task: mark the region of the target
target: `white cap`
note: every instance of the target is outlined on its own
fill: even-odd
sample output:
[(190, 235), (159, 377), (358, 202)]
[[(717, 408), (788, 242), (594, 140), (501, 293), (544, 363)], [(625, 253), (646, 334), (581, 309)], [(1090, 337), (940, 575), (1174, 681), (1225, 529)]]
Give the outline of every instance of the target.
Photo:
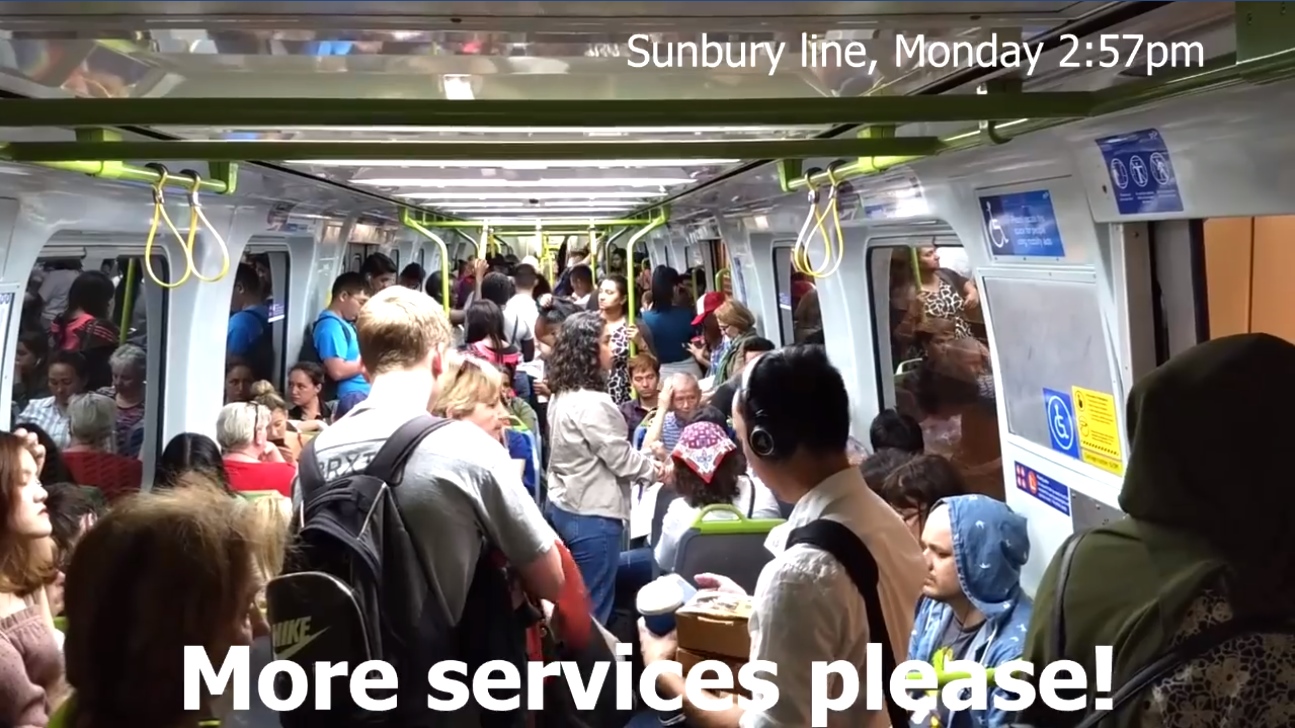
[(520, 265), (528, 265), (537, 269), (541, 266), (538, 258), (532, 255), (527, 255), (521, 260)]

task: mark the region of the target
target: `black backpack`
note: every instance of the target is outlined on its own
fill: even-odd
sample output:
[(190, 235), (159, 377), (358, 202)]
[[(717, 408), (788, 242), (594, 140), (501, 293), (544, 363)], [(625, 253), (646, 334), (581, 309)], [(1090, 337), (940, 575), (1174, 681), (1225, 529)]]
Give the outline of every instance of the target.
[[(322, 369), (323, 362), (314, 341), (314, 337), (318, 318), (307, 326), (297, 358), (297, 362), (308, 362), (319, 364)], [(337, 399), (338, 383), (328, 376), (325, 370), (325, 380), (320, 395), (322, 402), (329, 402)]]
[(267, 312), (258, 307), (243, 311), (256, 318), (260, 328), (260, 332), (255, 341), (249, 354), (249, 363), (258, 378), (262, 380), (273, 381), (276, 355), (272, 326)]
[[(445, 701), (450, 697), (428, 688), (428, 670), (438, 662), (457, 659), (467, 663), (469, 676), (484, 662), (499, 659), (513, 661), (525, 677), (525, 621), (513, 608), (508, 580), (484, 542), (459, 625), (451, 625), (443, 610), (441, 589), (430, 578), (393, 494), (401, 484), (404, 465), (422, 440), (451, 421), (421, 414), (395, 431), (364, 470), (327, 480), (314, 453), (314, 442), (307, 446), (300, 461), (301, 502), (283, 573), (267, 585), (268, 612), (275, 659), (296, 661), (311, 678), (311, 687), (301, 708), (279, 714), (282, 728), (350, 728), (357, 725), (428, 728), (447, 724), (446, 717), (427, 708), (428, 694)], [(316, 710), (315, 662), (347, 663), (349, 671), (366, 660), (383, 660), (396, 669), (398, 691), (369, 691), (369, 699), (380, 700), (395, 695), (398, 707), (385, 713), (362, 709), (351, 700), (347, 676), (330, 680), (331, 706)], [(524, 711), (488, 713), (470, 703), (463, 709), (481, 712), (480, 726), (511, 728), (524, 725)], [(281, 675), (275, 691), (283, 699), (290, 691), (285, 676)], [(468, 685), (467, 677), (452, 677)], [(496, 698), (508, 696), (494, 690)]]

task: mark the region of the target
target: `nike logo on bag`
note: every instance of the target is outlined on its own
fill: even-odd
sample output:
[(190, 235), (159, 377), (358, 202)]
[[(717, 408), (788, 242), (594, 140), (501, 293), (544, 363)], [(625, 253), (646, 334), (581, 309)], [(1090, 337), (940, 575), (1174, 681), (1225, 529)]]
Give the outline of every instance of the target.
[(307, 617), (285, 621), (272, 626), (272, 641), (276, 659), (286, 660), (291, 658), (328, 631), (328, 627), (312, 634), (310, 630), (311, 618)]

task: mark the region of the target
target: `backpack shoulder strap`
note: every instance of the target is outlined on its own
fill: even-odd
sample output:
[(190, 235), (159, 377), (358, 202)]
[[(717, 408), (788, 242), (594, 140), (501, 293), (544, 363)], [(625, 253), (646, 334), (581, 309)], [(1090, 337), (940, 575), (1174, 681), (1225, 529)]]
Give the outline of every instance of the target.
[[(844, 568), (865, 601), (870, 641), (881, 645), (883, 675), (892, 675), (896, 669), (897, 663), (885, 621), (878, 590), (879, 576), (878, 566), (868, 548), (854, 532), (839, 522), (821, 518), (792, 531), (786, 545), (787, 549), (799, 543), (811, 545), (832, 555)], [(887, 712), (892, 726), (907, 726), (911, 719), (907, 712), (894, 701), (889, 691), (885, 691)]]
[(1050, 615), (1052, 642), (1052, 652), (1051, 659), (1056, 660), (1064, 659), (1067, 644), (1064, 608), (1064, 598), (1076, 547), (1082, 539), (1086, 532), (1079, 532), (1071, 536), (1062, 547), (1052, 608)]
[(319, 463), (315, 451), (317, 438), (312, 438), (306, 444), (298, 460), (299, 465), (298, 472), (298, 493), (302, 495), (302, 503), (306, 500), (303, 494), (318, 492), (327, 482)]
[(432, 433), (450, 423), (450, 419), (435, 417), (429, 414), (422, 414), (405, 423), (394, 432), (374, 457), (364, 472), (394, 487), (398, 485), (403, 475), (403, 466), (420, 443)]

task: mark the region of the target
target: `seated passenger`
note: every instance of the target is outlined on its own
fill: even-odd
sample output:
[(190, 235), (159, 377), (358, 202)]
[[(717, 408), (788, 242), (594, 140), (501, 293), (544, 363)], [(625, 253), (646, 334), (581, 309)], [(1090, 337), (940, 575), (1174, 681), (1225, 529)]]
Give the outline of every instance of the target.
[(141, 348), (132, 344), (125, 344), (117, 349), (109, 359), (113, 380), (113, 386), (99, 390), (100, 394), (113, 398), (116, 405), (116, 417), (115, 432), (116, 438), (115, 453), (133, 458), (137, 457), (143, 443), (143, 425), (145, 413), (145, 380), (147, 364), (146, 352)]
[(889, 448), (917, 455), (922, 454), (925, 449), (921, 425), (911, 417), (890, 407), (878, 414), (873, 420), (869, 429), (870, 442), (874, 453)]
[[(1118, 505), (1127, 517), (1078, 535), (1064, 593), (1057, 590), (1061, 548), (1039, 582), (1024, 657), (1037, 665), (1072, 659), (1094, 674), (1094, 646), (1113, 646), (1112, 687), (1116, 689), (1170, 648), (1224, 626), (1239, 627), (1238, 634), (1186, 662), (1180, 662), (1114, 715), (1120, 725), (1188, 728), (1207, 723), (1218, 726), (1290, 725), (1291, 675), (1295, 673), (1295, 638), (1289, 627), (1295, 605), (1295, 493), (1279, 474), (1288, 470), (1293, 427), (1283, 413), (1295, 404), (1295, 391), (1273, 383), (1284, 381), (1295, 366), (1295, 345), (1268, 334), (1244, 334), (1214, 339), (1185, 351), (1137, 381), (1129, 395), (1126, 418), (1130, 453)], [(1037, 701), (1019, 717), (1032, 725), (1074, 726), (1083, 712), (1060, 713)], [(1059, 603), (1065, 607), (1066, 641), (1058, 655), (1050, 615)], [(1236, 620), (1257, 620), (1248, 627)]]
[(49, 540), (53, 531), (45, 502), (47, 495), (38, 477), (44, 454), (34, 436), (20, 432), (0, 434), (0, 512), (3, 516), (3, 537), (4, 559), (0, 561), (0, 722), (13, 726), (44, 726), (63, 698), (62, 683), (62, 665), (45, 587), (57, 573), (50, 559)]
[(143, 476), (142, 464), (137, 458), (118, 455), (111, 451), (115, 441), (116, 408), (113, 400), (100, 394), (89, 393), (75, 396), (68, 407), (71, 444), (63, 450), (63, 456), (77, 483), (98, 488), (109, 503), (140, 488)]
[(293, 365), (288, 375), (288, 394), (292, 407), (288, 413), (290, 419), (299, 422), (315, 422), (328, 423), (332, 418), (332, 411), (322, 397), (325, 380), (324, 370), (317, 364), (306, 360)]
[(522, 481), (532, 498), (536, 497), (539, 483), (535, 467), (534, 455), (529, 437), (508, 427), (509, 418), (507, 409), (503, 406), (504, 382), (501, 373), (487, 362), (470, 356), (447, 357), (444, 371), (437, 381), (437, 390), (431, 412), (439, 416), (468, 421), (479, 427), (506, 448), (522, 474)]
[[(1029, 539), (1025, 520), (1000, 501), (981, 495), (965, 495), (942, 499), (931, 512), (921, 538), (928, 572), (917, 614), (907, 659), (933, 663), (938, 675), (945, 672), (942, 665), (955, 660), (972, 660), (989, 670), (1021, 657), (1033, 603), (1020, 587), (1020, 572), (1029, 555)], [(1010, 695), (996, 688), (990, 694), (991, 705), (985, 710), (970, 710), (964, 717), (938, 700), (932, 712), (914, 716), (913, 725), (917, 728), (961, 727), (1000, 728), (1009, 725), (1014, 715), (993, 707), (994, 692), (1006, 700)]]
[(44, 461), (39, 475), (43, 482), (60, 483), (75, 483), (75, 479), (63, 458), (61, 449), (56, 445), (44, 430), (34, 423), (30, 422), (18, 422), (13, 432), (21, 430), (35, 437), (44, 453)]
[(232, 686), (219, 698), (204, 697), (199, 712), (184, 711), (184, 646), (202, 645), (213, 664), (220, 664), (232, 647), (250, 645), (254, 638), (268, 636), (268, 629), (253, 599), (282, 558), (285, 528), (280, 517), (241, 499), (230, 498), (192, 473), (193, 483), (166, 492), (131, 497), (115, 507), (84, 535), (73, 555), (66, 579), (66, 611), (69, 630), (65, 648), (67, 680), (74, 693), (60, 716), (65, 727), (104, 728), (111, 726), (188, 726), (205, 717), (223, 718), (232, 699)]
[(48, 385), (51, 396), (30, 401), (17, 418), (38, 425), (58, 448), (66, 448), (70, 443), (67, 408), (72, 397), (85, 391), (87, 380), (86, 361), (81, 354), (69, 351), (56, 351), (50, 358), (50, 365), (48, 369)]
[(236, 492), (276, 491), (287, 498), (292, 496), (292, 482), (296, 473), (295, 467), (285, 462), (279, 449), (269, 438), (271, 414), (267, 407), (252, 403), (232, 403), (221, 409), (217, 421), (217, 441), (223, 453), (223, 460), (231, 489)]
[(363, 276), (357, 273), (343, 273), (333, 283), (331, 303), (317, 318), (310, 332), (316, 352), (329, 379), (335, 384), (339, 406), (349, 409), (367, 396), (370, 386), (363, 374), (354, 322), (368, 299), (368, 289)]
[(15, 420), (31, 400), (49, 397), (47, 368), (49, 364), (49, 335), (42, 331), (28, 331), (20, 334), (15, 353), (12, 393), (12, 406)]
[(570, 317), (563, 324), (548, 364), (547, 379), (553, 398), (548, 407), (549, 441), (548, 517), (579, 566), (590, 595), (594, 617), (605, 626), (612, 613), (620, 550), (624, 544), (625, 522), (630, 518), (629, 487), (636, 481), (658, 480), (661, 470), (651, 457), (633, 449), (627, 439), (624, 420), (606, 390), (606, 377), (612, 363), (610, 339), (598, 314), (583, 311)]
[(256, 380), (253, 370), (245, 364), (235, 362), (227, 365), (225, 375), (224, 404), (239, 403), (247, 403), (251, 397), (251, 387)]
[(247, 365), (251, 369), (254, 379), (264, 379), (273, 376), (275, 351), (263, 280), (253, 265), (241, 262), (236, 270), (227, 329), (226, 356), (228, 362)]
[[(682, 696), (685, 719), (703, 726), (806, 726), (811, 724), (811, 662), (845, 660), (866, 675), (868, 642), (884, 642), (898, 659), (906, 655), (914, 607), (921, 594), (924, 568), (921, 551), (893, 510), (864, 484), (858, 469), (849, 465), (846, 448), (850, 427), (849, 395), (840, 373), (831, 365), (822, 347), (792, 347), (763, 356), (747, 369), (734, 406), (736, 431), (755, 472), (779, 499), (796, 504), (788, 522), (774, 529), (765, 544), (775, 557), (761, 572), (749, 624), (752, 660), (768, 660), (780, 666), (777, 676), (768, 679), (779, 689), (777, 703), (761, 711), (735, 706), (719, 712), (703, 711), (684, 695), (684, 679), (666, 670), (657, 678), (657, 691), (664, 700)], [(823, 522), (827, 519), (849, 529), (835, 532), (855, 544), (855, 550), (842, 556), (853, 561), (871, 554), (879, 574), (876, 591), (887, 638), (869, 629), (863, 584), (857, 584), (838, 558), (817, 545), (799, 541), (808, 534), (803, 528), (839, 528)], [(862, 698), (845, 711), (829, 713), (827, 725), (836, 728), (885, 725), (886, 717), (898, 713), (897, 705), (886, 711), (870, 710)], [(645, 665), (674, 658), (678, 646), (674, 636), (658, 637), (640, 625), (640, 641)], [(741, 591), (732, 581), (712, 574), (695, 576), (699, 585)], [(827, 694), (840, 694), (840, 680), (830, 680)], [(907, 718), (901, 715), (892, 724), (903, 725)]]
[(652, 414), (658, 405), (658, 397), (660, 384), (658, 360), (651, 354), (643, 351), (630, 359), (627, 366), (635, 397), (628, 402), (621, 404), (619, 408), (626, 421), (628, 433), (633, 434), (648, 415)]
[(184, 475), (195, 472), (205, 475), (204, 479), (217, 485), (229, 494), (233, 495), (220, 449), (216, 442), (202, 434), (188, 432), (175, 435), (159, 455), (155, 467), (153, 491), (177, 487)]
[(726, 381), (713, 383), (715, 387), (707, 403), (725, 414), (728, 419), (732, 417), (733, 399), (739, 387), (741, 371), (750, 366), (752, 362), (764, 354), (776, 350), (776, 346), (770, 340), (760, 337), (750, 337), (742, 345), (741, 356), (736, 359), (734, 363), (737, 372)]
[(681, 432), (701, 403), (701, 391), (697, 378), (691, 374), (679, 373), (671, 376), (660, 395), (656, 414), (646, 427), (646, 433), (640, 448), (644, 453), (652, 453), (663, 460), (670, 453), (678, 442)]
[(290, 464), (295, 464), (305, 444), (304, 439), (289, 420), (287, 403), (278, 393), (269, 381), (259, 381), (253, 385), (253, 397), (251, 401), (264, 407), (270, 411), (271, 417), (268, 429), (268, 438), (279, 449), (284, 461)]
[(901, 517), (919, 543), (932, 507), (942, 499), (968, 494), (970, 491), (957, 468), (947, 459), (938, 455), (923, 455), (912, 458), (895, 468), (882, 484), (878, 492), (881, 496)]
[[(781, 517), (779, 506), (772, 493), (764, 485), (753, 482), (746, 476), (747, 462), (723, 427), (709, 422), (696, 422), (685, 427), (672, 454), (674, 487), (679, 496), (671, 502), (664, 517), (660, 538), (655, 547), (656, 562), (663, 571), (674, 571), (676, 549), (680, 538), (695, 522), (699, 510), (711, 504), (733, 504), (746, 518), (763, 519), (776, 519)], [(713, 518), (727, 518), (732, 514), (716, 513)]]
[[(52, 525), (52, 534), (49, 557), (58, 573), (44, 586), (52, 617), (62, 616), (64, 609), (64, 576), (75, 547), (81, 537), (106, 511), (105, 503), (99, 491), (95, 488), (64, 483), (56, 483), (44, 486), (47, 492), (46, 504)], [(62, 632), (55, 631), (61, 650), (63, 638)]]
[(894, 449), (886, 448), (877, 451), (865, 458), (859, 466), (865, 480), (869, 487), (884, 498), (883, 485), (892, 473), (901, 466), (913, 459), (914, 455), (910, 453)]

